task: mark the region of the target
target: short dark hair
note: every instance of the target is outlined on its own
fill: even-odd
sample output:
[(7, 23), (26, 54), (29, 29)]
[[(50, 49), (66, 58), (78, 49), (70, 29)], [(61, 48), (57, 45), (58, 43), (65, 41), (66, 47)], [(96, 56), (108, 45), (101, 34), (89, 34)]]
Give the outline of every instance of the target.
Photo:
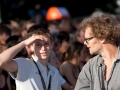
[(0, 24), (0, 34), (6, 33), (7, 35), (11, 36), (11, 29), (9, 28), (4, 24)]
[(69, 42), (70, 38), (70, 36), (68, 32), (66, 31), (60, 31), (57, 36), (57, 38), (60, 44), (64, 41), (65, 41)]
[(28, 33), (27, 34), (23, 39), (24, 40), (32, 36), (33, 35), (43, 35), (51, 39), (50, 40), (52, 43), (53, 41), (53, 37), (49, 30), (42, 28), (40, 27), (42, 26), (34, 26), (30, 28)]

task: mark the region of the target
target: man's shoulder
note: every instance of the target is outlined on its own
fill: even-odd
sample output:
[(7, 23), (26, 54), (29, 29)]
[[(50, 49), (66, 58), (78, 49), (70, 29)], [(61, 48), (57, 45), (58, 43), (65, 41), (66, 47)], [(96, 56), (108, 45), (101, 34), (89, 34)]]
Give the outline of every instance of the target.
[(32, 61), (28, 58), (18, 57), (20, 58), (15, 58), (12, 60), (17, 61), (26, 61), (30, 62)]
[[(26, 66), (26, 65), (31, 65), (32, 64), (32, 60), (30, 60), (29, 58), (22, 58), (23, 57), (15, 58), (15, 59), (13, 59), (17, 64), (22, 65), (22, 66), (25, 65)], [(22, 64), (23, 64), (23, 65)]]
[(54, 72), (58, 73), (59, 72), (58, 69), (53, 66), (49, 64), (49, 69)]

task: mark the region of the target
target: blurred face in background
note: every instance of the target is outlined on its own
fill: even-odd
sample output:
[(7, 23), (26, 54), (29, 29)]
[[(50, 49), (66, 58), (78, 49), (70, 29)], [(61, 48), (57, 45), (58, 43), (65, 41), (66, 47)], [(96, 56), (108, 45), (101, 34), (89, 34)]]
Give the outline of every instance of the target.
[(85, 41), (84, 36), (84, 32), (81, 28), (81, 30), (79, 30), (79, 35), (77, 36), (77, 40), (82, 43), (84, 43), (84, 39)]
[(67, 49), (69, 45), (69, 42), (65, 41), (63, 41), (60, 46), (60, 50), (62, 53), (66, 52)]
[(49, 61), (50, 64), (55, 67), (58, 68), (60, 67), (60, 62), (58, 58), (53, 50), (51, 50)]
[(59, 68), (60, 64), (60, 63), (59, 59), (55, 56), (53, 56), (50, 60), (50, 64), (55, 67), (58, 68)]
[(57, 34), (58, 32), (57, 25), (53, 24), (50, 24), (48, 27), (48, 31), (49, 29), (52, 34)]
[(31, 27), (36, 24), (33, 22), (29, 22), (27, 23), (26, 24), (24, 29), (23, 29), (21, 33), (22, 37), (24, 37), (27, 33), (30, 27)]
[(71, 32), (72, 29), (71, 28), (70, 22), (68, 21), (62, 21), (58, 26), (58, 30), (60, 31), (64, 31), (62, 30), (69, 32)]

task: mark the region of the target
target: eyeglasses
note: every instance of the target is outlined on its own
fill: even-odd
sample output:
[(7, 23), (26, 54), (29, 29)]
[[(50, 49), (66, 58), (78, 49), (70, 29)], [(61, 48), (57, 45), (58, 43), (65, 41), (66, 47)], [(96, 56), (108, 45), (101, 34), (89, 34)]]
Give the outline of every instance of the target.
[(89, 38), (85, 38), (86, 43), (88, 44), (89, 41), (95, 37), (91, 37)]

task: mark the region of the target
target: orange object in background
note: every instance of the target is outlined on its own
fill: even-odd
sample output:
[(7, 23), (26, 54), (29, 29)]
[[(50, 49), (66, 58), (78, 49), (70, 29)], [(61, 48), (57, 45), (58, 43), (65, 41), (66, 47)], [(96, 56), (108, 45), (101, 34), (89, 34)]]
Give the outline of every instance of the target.
[(50, 7), (47, 11), (46, 15), (46, 19), (47, 21), (58, 20), (62, 19), (64, 16), (69, 16), (69, 13), (65, 7), (59, 7), (53, 6), (55, 7)]
[(50, 7), (47, 12), (46, 15), (46, 20), (50, 21), (53, 20), (58, 20), (62, 18), (62, 15), (59, 11), (57, 7)]

